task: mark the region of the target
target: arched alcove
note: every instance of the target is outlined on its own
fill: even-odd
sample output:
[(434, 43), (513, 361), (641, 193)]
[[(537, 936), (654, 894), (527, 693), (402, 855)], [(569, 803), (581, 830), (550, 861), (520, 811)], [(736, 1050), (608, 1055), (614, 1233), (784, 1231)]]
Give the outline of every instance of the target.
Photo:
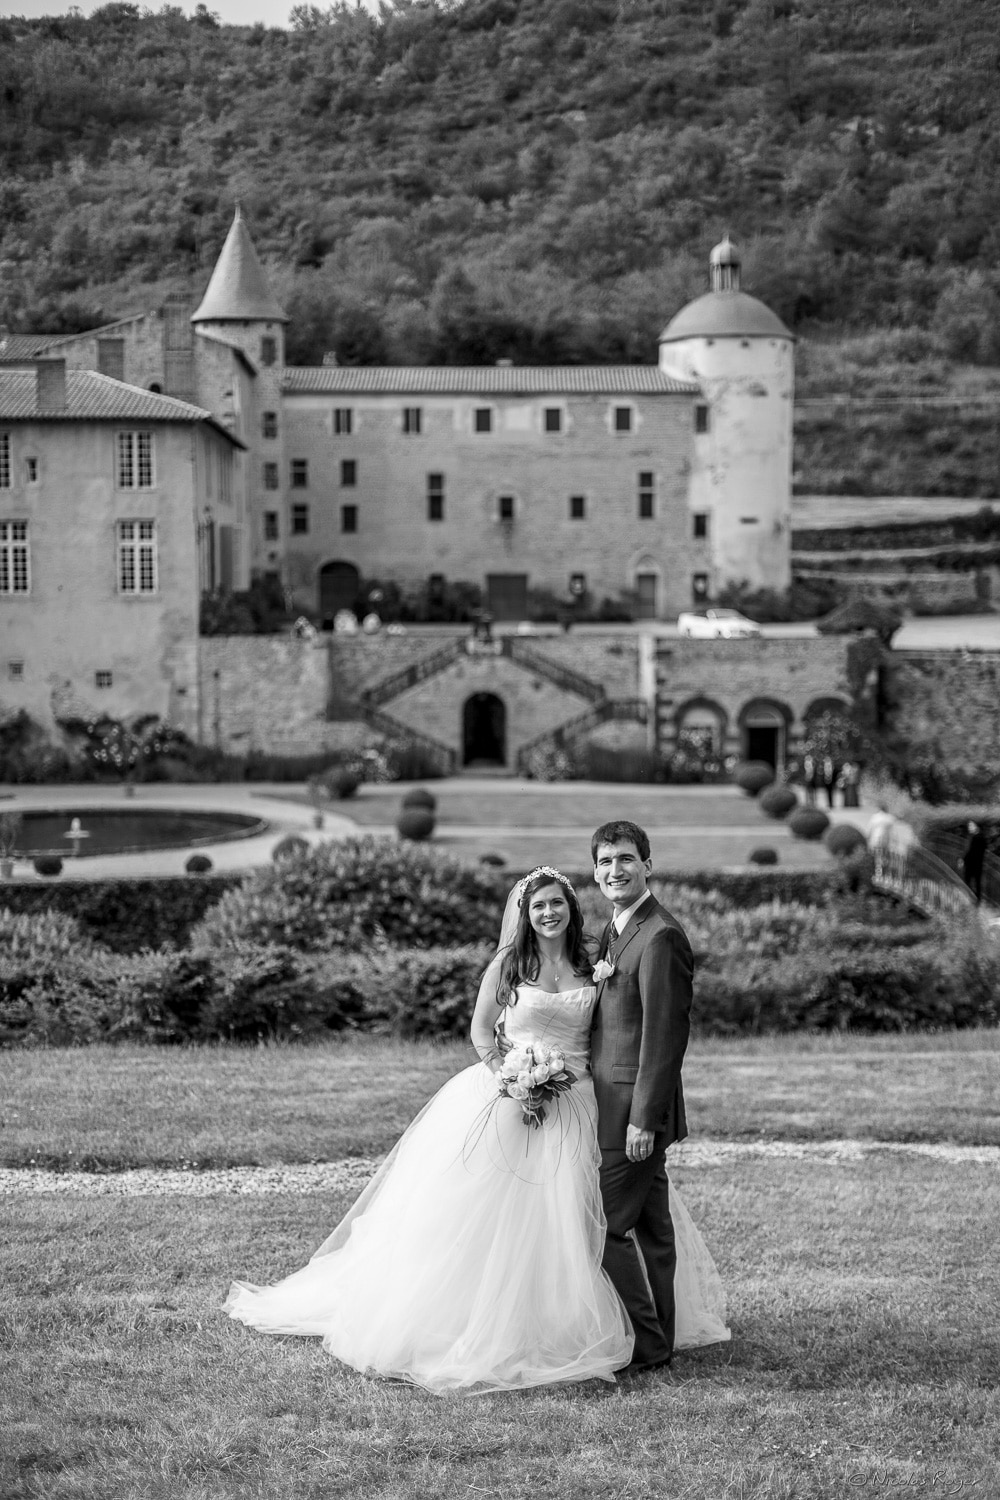
[(463, 764), (467, 766), (475, 764), (506, 765), (506, 707), (501, 698), (491, 692), (476, 692), (466, 699), (463, 709)]
[(718, 755), (722, 753), (725, 743), (727, 716), (725, 709), (714, 701), (704, 697), (697, 697), (682, 704), (675, 713), (677, 746), (687, 745), (707, 753)]

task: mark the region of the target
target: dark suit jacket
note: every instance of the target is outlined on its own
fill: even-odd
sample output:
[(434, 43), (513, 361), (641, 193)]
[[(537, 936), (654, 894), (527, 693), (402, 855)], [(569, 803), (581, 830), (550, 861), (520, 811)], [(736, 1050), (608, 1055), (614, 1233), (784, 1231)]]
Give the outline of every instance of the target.
[(625, 1149), (627, 1125), (666, 1134), (666, 1145), (687, 1135), (680, 1071), (688, 1039), (692, 998), (693, 958), (688, 938), (679, 923), (650, 895), (631, 918), (618, 940), (615, 973), (599, 985), (591, 1039), (591, 1063), (598, 1109), (598, 1143), (603, 1149)]

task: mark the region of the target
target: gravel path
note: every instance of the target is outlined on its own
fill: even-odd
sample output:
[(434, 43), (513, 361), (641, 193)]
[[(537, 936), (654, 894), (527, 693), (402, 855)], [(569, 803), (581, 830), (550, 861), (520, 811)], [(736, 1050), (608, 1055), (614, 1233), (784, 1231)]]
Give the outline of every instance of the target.
[[(303, 1195), (360, 1191), (377, 1167), (381, 1159), (351, 1158), (339, 1161), (304, 1165), (253, 1166), (213, 1170), (143, 1168), (111, 1173), (61, 1172), (30, 1168), (0, 1168), (0, 1197), (30, 1194), (55, 1194), (73, 1196), (132, 1196)], [(884, 1153), (942, 1162), (1000, 1166), (1000, 1147), (845, 1140), (818, 1142), (771, 1141), (756, 1143), (720, 1141), (686, 1142), (670, 1151), (667, 1166), (690, 1167), (719, 1165), (742, 1160), (781, 1159), (822, 1163), (855, 1164)]]

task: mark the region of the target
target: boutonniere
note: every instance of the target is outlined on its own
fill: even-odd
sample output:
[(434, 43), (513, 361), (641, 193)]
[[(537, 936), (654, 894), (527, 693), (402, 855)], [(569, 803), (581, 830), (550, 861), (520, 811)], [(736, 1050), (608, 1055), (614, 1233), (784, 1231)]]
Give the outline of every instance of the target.
[(596, 983), (600, 983), (605, 981), (613, 975), (615, 971), (615, 965), (605, 958), (598, 961), (593, 968), (593, 978)]

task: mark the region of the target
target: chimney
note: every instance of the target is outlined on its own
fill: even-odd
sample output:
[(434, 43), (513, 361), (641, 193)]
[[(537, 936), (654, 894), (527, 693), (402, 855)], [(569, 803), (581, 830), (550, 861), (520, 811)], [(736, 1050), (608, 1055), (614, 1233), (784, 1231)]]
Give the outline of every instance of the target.
[(66, 363), (64, 359), (44, 359), (35, 362), (37, 385), (37, 409), (39, 413), (65, 413), (67, 405)]

